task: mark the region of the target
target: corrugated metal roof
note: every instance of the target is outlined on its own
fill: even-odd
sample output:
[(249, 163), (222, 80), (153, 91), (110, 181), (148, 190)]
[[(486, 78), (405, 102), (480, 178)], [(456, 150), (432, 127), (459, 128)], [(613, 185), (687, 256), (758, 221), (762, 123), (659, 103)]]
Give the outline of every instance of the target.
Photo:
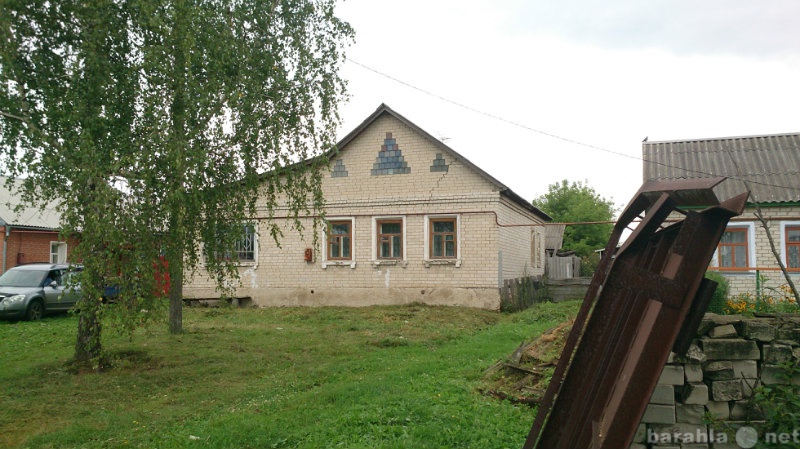
[(54, 205), (48, 207), (43, 210), (29, 205), (23, 205), (24, 207), (17, 212), (16, 207), (22, 204), (20, 200), (20, 195), (17, 191), (20, 185), (20, 181), (14, 181), (9, 188), (6, 183), (7, 178), (0, 176), (0, 225), (10, 225), (16, 227), (23, 227), (35, 229), (56, 230), (60, 229), (60, 215), (55, 209)]
[(751, 201), (761, 203), (794, 202), (800, 201), (800, 133), (766, 135), (669, 141), (643, 142), (642, 147), (644, 181), (715, 177), (723, 176), (730, 178), (713, 190), (722, 200), (751, 189)]

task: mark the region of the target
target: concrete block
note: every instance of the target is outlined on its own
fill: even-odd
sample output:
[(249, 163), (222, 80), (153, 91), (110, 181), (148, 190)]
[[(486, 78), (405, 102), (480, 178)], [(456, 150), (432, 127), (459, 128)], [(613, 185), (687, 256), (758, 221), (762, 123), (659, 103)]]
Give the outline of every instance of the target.
[(740, 336), (746, 339), (767, 342), (773, 341), (776, 337), (777, 328), (769, 323), (759, 319), (754, 319), (752, 320), (744, 320), (740, 323), (737, 326)]
[(734, 378), (757, 379), (758, 377), (758, 363), (753, 360), (738, 360), (732, 362), (732, 366)]
[(714, 401), (723, 401), (740, 400), (744, 398), (744, 394), (741, 380), (724, 380), (720, 381), (715, 381), (711, 383), (712, 394), (711, 396)]
[(687, 384), (681, 389), (680, 399), (683, 404), (705, 405), (709, 400), (709, 394), (708, 387), (702, 383), (693, 383)]
[(658, 381), (658, 385), (682, 385), (685, 383), (684, 378), (684, 367), (681, 365), (666, 365), (663, 369)]
[(759, 360), (762, 355), (755, 341), (736, 339), (716, 339), (704, 338), (700, 340), (701, 348), (706, 355), (709, 361), (720, 360)]
[(706, 357), (705, 355), (698, 345), (695, 341), (691, 343), (685, 354), (676, 355), (673, 359), (680, 363), (702, 363), (706, 361)]
[(640, 423), (634, 436), (633, 443), (644, 443), (646, 438), (646, 424), (642, 423)]
[(686, 364), (684, 366), (685, 382), (690, 383), (702, 382), (704, 374), (702, 368), (700, 364)]
[(800, 385), (800, 375), (796, 375), (790, 379), (786, 370), (782, 366), (766, 364), (762, 367), (760, 381), (766, 385), (771, 385), (780, 384), (787, 385), (791, 383), (795, 385)]
[(650, 404), (669, 405), (675, 405), (675, 393), (674, 386), (670, 385), (657, 385), (654, 390), (649, 402)]
[(691, 405), (677, 404), (675, 407), (676, 422), (695, 424), (703, 424), (704, 422), (705, 406), (701, 405)]
[(764, 418), (762, 411), (756, 407), (749, 401), (736, 401), (731, 405), (730, 420), (745, 421), (763, 420)]
[(663, 405), (649, 404), (646, 409), (641, 421), (650, 424), (672, 424), (676, 423), (676, 407), (673, 405)]
[(725, 401), (709, 401), (705, 406), (708, 413), (714, 418), (726, 420), (730, 418), (730, 406), (729, 402)]
[(738, 336), (736, 329), (732, 324), (725, 324), (727, 325), (717, 326), (713, 328), (707, 333), (710, 338), (733, 338)]
[(656, 445), (660, 449), (674, 445), (679, 446), (690, 444), (695, 444), (708, 443), (710, 434), (707, 426), (703, 425), (684, 423), (677, 423), (672, 425), (664, 424), (656, 424), (648, 425), (646, 439), (647, 443)]
[(780, 364), (792, 360), (794, 356), (793, 353), (792, 346), (789, 345), (773, 343), (774, 344), (764, 345), (763, 350), (763, 359), (765, 364)]
[(730, 380), (734, 379), (733, 361), (724, 360), (722, 361), (714, 361), (706, 363), (704, 367), (704, 375), (706, 379), (713, 380)]

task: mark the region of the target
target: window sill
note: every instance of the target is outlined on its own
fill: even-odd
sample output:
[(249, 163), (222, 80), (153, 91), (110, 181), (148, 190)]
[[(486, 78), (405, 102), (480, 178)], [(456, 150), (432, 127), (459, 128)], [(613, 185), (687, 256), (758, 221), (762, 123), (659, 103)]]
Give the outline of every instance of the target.
[(400, 266), (405, 269), (408, 265), (408, 260), (373, 260), (372, 263), (373, 267), (377, 268), (381, 266)]
[(320, 265), (322, 269), (327, 269), (327, 267), (332, 266), (348, 267), (352, 269), (356, 268), (356, 261), (344, 261), (330, 260), (321, 263)]
[(433, 265), (451, 265), (456, 268), (460, 268), (462, 263), (462, 259), (426, 259), (422, 261), (425, 268), (429, 268)]

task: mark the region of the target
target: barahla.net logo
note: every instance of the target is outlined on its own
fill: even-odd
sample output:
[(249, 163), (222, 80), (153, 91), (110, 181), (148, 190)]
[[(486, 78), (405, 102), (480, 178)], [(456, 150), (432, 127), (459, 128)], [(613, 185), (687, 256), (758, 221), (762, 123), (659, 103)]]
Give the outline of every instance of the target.
[[(656, 432), (651, 429), (647, 429), (646, 439), (648, 443), (669, 444), (725, 444), (729, 442), (729, 437), (727, 433), (710, 429), (705, 430), (699, 427), (695, 432)], [(787, 444), (791, 443), (800, 444), (800, 429), (795, 429), (790, 433), (765, 432), (761, 437), (757, 430), (752, 427), (746, 426), (738, 429), (734, 438), (737, 445), (744, 449), (749, 449), (754, 447), (760, 440), (767, 444)]]

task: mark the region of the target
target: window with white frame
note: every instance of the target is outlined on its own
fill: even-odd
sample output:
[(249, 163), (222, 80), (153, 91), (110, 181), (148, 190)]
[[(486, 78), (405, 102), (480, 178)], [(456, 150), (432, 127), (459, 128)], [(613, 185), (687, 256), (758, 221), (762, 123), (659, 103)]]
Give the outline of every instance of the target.
[(456, 217), (431, 217), (428, 222), (429, 236), (429, 257), (432, 259), (454, 259), (458, 257), (458, 230)]
[(403, 259), (404, 225), (404, 221), (400, 218), (391, 218), (389, 219), (380, 219), (376, 220), (376, 225), (377, 259), (390, 260), (396, 260)]
[(50, 263), (66, 263), (67, 253), (67, 246), (66, 242), (50, 242)]
[(714, 265), (721, 271), (749, 271), (754, 265), (754, 228), (752, 223), (729, 225), (726, 229), (721, 238), (712, 265)]
[(800, 271), (800, 221), (781, 222), (781, 233), (783, 241), (782, 250), (783, 261), (786, 267), (790, 271)]
[(327, 232), (326, 259), (334, 261), (350, 261), (353, 257), (353, 219), (332, 219), (328, 221)]

